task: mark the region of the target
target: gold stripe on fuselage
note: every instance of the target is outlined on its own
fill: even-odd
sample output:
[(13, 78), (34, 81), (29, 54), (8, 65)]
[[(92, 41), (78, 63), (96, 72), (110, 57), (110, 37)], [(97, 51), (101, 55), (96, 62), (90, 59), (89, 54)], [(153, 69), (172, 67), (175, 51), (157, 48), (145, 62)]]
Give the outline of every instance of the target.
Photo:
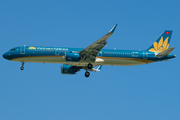
[[(107, 59), (114, 59), (127, 60), (140, 61), (138, 62), (150, 63), (155, 62), (155, 61), (143, 59), (129, 58), (115, 57), (102, 57), (98, 56), (97, 58), (99, 58), (104, 59), (102, 58)], [(12, 61), (16, 61), (16, 59), (20, 59), (27, 58), (25, 59), (30, 58), (28, 59), (39, 57), (65, 57), (63, 56), (28, 56), (26, 57), (20, 57), (12, 59), (10, 60)]]

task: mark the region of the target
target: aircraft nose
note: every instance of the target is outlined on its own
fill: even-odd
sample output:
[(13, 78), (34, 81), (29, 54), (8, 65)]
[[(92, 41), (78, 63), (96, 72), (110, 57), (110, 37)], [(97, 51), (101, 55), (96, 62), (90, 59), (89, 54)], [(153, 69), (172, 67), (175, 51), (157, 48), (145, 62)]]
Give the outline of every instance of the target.
[(8, 59), (8, 56), (10, 56), (6, 53), (4, 53), (3, 56), (3, 58)]

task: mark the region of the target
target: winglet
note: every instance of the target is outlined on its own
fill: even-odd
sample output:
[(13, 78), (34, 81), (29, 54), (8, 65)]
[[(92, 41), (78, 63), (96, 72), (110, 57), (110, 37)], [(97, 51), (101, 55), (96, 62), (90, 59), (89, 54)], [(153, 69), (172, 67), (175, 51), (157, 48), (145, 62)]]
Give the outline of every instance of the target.
[(117, 24), (115, 24), (111, 30), (110, 29), (109, 33), (113, 33), (115, 30), (117, 26)]
[(102, 66), (102, 65), (97, 68), (98, 69), (92, 68), (92, 71), (97, 72), (99, 72), (101, 70)]
[(100, 71), (102, 67), (102, 65), (98, 67), (97, 70), (98, 71)]

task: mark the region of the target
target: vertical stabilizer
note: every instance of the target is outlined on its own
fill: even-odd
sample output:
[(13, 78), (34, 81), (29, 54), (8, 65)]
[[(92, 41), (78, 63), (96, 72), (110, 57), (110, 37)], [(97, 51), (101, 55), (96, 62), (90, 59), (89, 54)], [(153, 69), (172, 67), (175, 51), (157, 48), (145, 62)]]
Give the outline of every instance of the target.
[(172, 30), (165, 30), (167, 31), (163, 31), (165, 32), (153, 43), (149, 49), (147, 49), (147, 51), (156, 52), (162, 52), (168, 49), (169, 47), (171, 37), (172, 33)]

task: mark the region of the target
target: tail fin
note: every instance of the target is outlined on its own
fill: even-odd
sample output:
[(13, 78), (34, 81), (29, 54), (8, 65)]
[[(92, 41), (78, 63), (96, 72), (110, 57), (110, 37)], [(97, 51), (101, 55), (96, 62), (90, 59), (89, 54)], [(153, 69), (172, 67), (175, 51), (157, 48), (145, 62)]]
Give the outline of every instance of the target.
[(172, 31), (170, 30), (165, 30), (167, 31), (163, 31), (165, 32), (152, 44), (150, 48), (147, 49), (147, 51), (156, 52), (162, 52), (168, 49), (169, 47), (171, 37), (172, 33)]

